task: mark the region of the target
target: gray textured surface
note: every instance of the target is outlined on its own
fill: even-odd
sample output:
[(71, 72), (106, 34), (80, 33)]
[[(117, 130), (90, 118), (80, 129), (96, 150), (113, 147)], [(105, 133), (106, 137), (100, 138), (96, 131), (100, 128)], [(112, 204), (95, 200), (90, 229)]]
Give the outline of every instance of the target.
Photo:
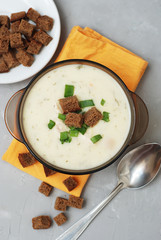
[[(161, 4), (160, 0), (137, 0), (133, 1), (125, 0), (102, 0), (98, 1), (94, 0), (83, 0), (79, 1), (73, 0), (55, 0), (57, 6), (60, 14), (62, 25), (62, 33), (58, 53), (71, 29), (75, 25), (79, 25), (83, 27), (88, 26), (108, 37), (139, 55), (149, 61), (149, 66), (136, 92), (144, 99), (148, 107), (150, 118), (149, 126), (145, 135), (136, 145), (147, 142), (156, 142), (161, 143), (161, 112), (160, 108), (161, 102), (161, 39), (161, 31), (160, 27), (161, 19)], [(117, 163), (98, 173), (92, 175), (85, 188), (82, 195), (86, 200), (84, 210), (70, 209), (66, 212), (69, 220), (64, 226), (58, 228), (55, 223), (50, 230), (34, 231), (31, 226), (31, 218), (37, 215), (48, 214), (54, 217), (58, 212), (53, 209), (55, 196), (66, 196), (66, 194), (56, 189), (53, 192), (51, 197), (47, 198), (37, 192), (40, 181), (16, 169), (5, 162), (0, 161), (0, 240), (55, 240), (59, 235), (104, 198), (113, 188), (116, 183), (116, 169)], [(118, 195), (100, 214), (79, 239), (106, 240), (149, 240), (153, 239), (157, 240), (161, 240), (161, 172), (153, 183), (141, 190), (125, 190)], [(13, 93), (26, 85), (28, 81), (15, 84), (0, 86), (0, 157), (4, 153), (12, 139), (5, 127), (3, 119), (3, 114), (6, 102)]]

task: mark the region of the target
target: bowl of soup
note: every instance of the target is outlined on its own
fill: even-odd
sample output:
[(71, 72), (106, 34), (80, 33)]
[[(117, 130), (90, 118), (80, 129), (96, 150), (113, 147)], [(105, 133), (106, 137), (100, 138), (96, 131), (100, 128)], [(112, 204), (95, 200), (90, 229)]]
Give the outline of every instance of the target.
[[(26, 87), (20, 90), (11, 97), (6, 106), (5, 113), (5, 122), (8, 129), (13, 136), (24, 144), (35, 158), (47, 167), (59, 172), (70, 174), (84, 174), (96, 172), (108, 166), (119, 158), (128, 146), (139, 140), (145, 132), (148, 124), (148, 112), (145, 104), (139, 96), (129, 90), (120, 78), (113, 71), (102, 65), (91, 61), (74, 59), (76, 60), (67, 60), (56, 63), (46, 68), (36, 75)], [(81, 117), (80, 126), (65, 123), (70, 114), (72, 118)], [(74, 106), (77, 104), (77, 108), (70, 113), (70, 100)], [(66, 113), (60, 99), (66, 103), (68, 109)], [(94, 125), (90, 125), (90, 121), (95, 121)], [(97, 112), (102, 116), (97, 119)], [(91, 111), (96, 111), (91, 116)], [(77, 103), (73, 102), (75, 97)]]

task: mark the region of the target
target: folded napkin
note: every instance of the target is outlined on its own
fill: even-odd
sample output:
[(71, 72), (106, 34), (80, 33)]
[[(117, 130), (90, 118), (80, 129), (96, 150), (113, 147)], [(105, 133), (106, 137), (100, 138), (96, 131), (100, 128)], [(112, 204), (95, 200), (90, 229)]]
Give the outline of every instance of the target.
[(109, 68), (113, 71), (123, 80), (126, 85), (131, 91), (135, 91), (136, 88), (148, 64), (148, 62), (126, 49), (106, 38), (95, 31), (87, 27), (83, 29), (78, 26), (74, 26), (62, 50), (57, 59), (59, 61), (69, 59), (74, 59), (76, 58), (81, 59), (85, 59), (94, 61), (104, 65)]
[[(131, 91), (135, 91), (136, 88), (148, 64), (145, 60), (126, 49), (122, 47), (108, 39), (91, 29), (87, 27), (83, 29), (78, 26), (74, 26), (63, 48), (56, 61), (59, 61), (69, 59), (86, 59), (95, 61), (102, 64), (106, 66), (115, 72), (124, 81), (127, 86)], [(14, 139), (6, 152), (3, 156), (2, 159), (8, 162), (23, 171), (39, 179), (48, 183), (53, 186), (62, 190), (69, 193), (64, 185), (62, 181), (70, 175), (58, 173), (48, 177), (45, 176), (42, 164), (38, 162), (30, 167), (23, 168), (19, 162), (18, 157), (18, 153), (28, 152), (25, 146), (21, 143)], [(73, 176), (78, 182), (78, 186), (72, 191), (70, 193), (76, 196), (80, 196), (83, 188), (89, 176), (90, 175), (83, 175), (79, 176)]]

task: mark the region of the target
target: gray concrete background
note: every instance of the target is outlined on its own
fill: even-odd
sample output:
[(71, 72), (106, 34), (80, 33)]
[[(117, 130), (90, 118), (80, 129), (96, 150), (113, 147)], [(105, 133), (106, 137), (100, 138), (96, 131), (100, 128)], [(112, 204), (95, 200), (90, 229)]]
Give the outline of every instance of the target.
[[(137, 0), (133, 1), (125, 0), (83, 0), (79, 1), (73, 0), (54, 0), (57, 6), (60, 14), (62, 25), (62, 33), (59, 47), (57, 53), (58, 54), (66, 39), (71, 29), (74, 25), (89, 26), (109, 38), (134, 52), (149, 61), (149, 66), (140, 83), (137, 92), (143, 99), (146, 103), (149, 110), (150, 121), (149, 126), (145, 135), (136, 145), (147, 142), (156, 142), (161, 143), (161, 69), (161, 0)], [(0, 161), (0, 240), (54, 240), (67, 229), (103, 199), (116, 185), (116, 170), (117, 162), (103, 171), (93, 174), (90, 178), (81, 196), (85, 198), (85, 206), (82, 210), (74, 209), (68, 209), (67, 214), (69, 221), (59, 228), (54, 224), (49, 230), (35, 231), (32, 229), (31, 222), (32, 217), (43, 214), (48, 214), (52, 217), (59, 213), (54, 209), (54, 203), (56, 196), (67, 197), (67, 194), (55, 189), (49, 199), (37, 192), (40, 181), (22, 172), (5, 162)], [(161, 172), (152, 183), (143, 189), (137, 190), (124, 190), (101, 212), (80, 238), (82, 240), (107, 240), (161, 240)], [(4, 153), (12, 139), (6, 129), (3, 119), (3, 114), (6, 103), (11, 95), (19, 89), (27, 85), (28, 80), (19, 83), (7, 85), (0, 85), (0, 157)]]

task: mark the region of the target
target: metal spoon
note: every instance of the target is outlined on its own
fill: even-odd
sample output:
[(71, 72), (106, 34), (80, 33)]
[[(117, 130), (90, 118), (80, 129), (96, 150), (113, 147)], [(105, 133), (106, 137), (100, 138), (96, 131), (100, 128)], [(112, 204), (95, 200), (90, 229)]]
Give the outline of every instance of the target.
[(150, 144), (145, 144), (138, 147), (134, 149), (125, 155), (119, 163), (117, 168), (118, 184), (108, 197), (106, 197), (103, 201), (87, 214), (72, 226), (59, 237), (58, 236), (57, 240), (76, 240), (83, 232), (87, 228), (90, 223), (97, 215), (122, 189), (127, 188), (134, 188), (138, 189), (146, 185), (152, 181), (155, 177), (160, 169), (161, 159), (161, 146), (156, 143), (148, 143)]

